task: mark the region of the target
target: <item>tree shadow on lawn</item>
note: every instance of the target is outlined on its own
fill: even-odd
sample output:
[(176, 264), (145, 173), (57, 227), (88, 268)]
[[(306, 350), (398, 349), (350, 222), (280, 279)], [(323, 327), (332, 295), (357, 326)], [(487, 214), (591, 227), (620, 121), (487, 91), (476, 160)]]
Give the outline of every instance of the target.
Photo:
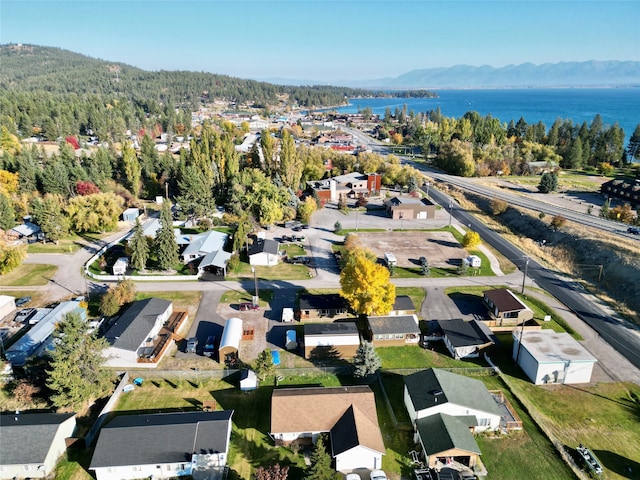
[(266, 436), (269, 432), (270, 404), (273, 387), (269, 386), (262, 386), (254, 390), (248, 391), (241, 391), (236, 388), (232, 388), (210, 391), (210, 394), (217, 403), (220, 408), (227, 410), (234, 410), (233, 422), (239, 429), (254, 428)]
[[(608, 469), (624, 478), (640, 478), (640, 463), (636, 461), (607, 450), (593, 450), (593, 452), (604, 468)], [(582, 465), (579, 461), (577, 465)]]

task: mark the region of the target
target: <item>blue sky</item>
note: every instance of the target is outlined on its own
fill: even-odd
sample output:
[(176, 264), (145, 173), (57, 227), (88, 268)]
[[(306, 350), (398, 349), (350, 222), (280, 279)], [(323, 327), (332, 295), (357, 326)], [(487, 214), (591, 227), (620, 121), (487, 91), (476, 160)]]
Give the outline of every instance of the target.
[(295, 0), (285, 1), (171, 1), (167, 0), (131, 1), (62, 1), (0, 0), (0, 43), (20, 43), (59, 47), (101, 59), (126, 63), (147, 70), (187, 70), (213, 72), (246, 78), (285, 78), (316, 81), (363, 80), (397, 76), (415, 69), (452, 66), (457, 64), (502, 66), (530, 62), (534, 64), (594, 60), (640, 60), (640, 1), (554, 1), (505, 0), (501, 1), (406, 1), (402, 0), (370, 1)]

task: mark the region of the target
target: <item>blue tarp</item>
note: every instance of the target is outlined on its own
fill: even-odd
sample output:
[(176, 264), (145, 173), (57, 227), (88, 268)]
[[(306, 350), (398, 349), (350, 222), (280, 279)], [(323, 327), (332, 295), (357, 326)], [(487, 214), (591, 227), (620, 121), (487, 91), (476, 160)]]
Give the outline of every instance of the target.
[(143, 382), (143, 378), (137, 377), (139, 378), (135, 378), (133, 382), (135, 386), (141, 386)]

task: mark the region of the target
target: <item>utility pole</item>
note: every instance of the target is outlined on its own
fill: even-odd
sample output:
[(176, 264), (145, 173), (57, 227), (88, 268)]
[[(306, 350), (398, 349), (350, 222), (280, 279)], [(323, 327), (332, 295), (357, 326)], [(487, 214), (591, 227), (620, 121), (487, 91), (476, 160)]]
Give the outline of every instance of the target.
[(256, 274), (256, 269), (257, 268), (253, 267), (251, 269), (253, 273), (254, 277), (254, 285), (255, 295), (253, 299), (253, 305), (258, 307), (259, 303), (259, 299), (258, 284)]
[(524, 265), (524, 269), (523, 280), (522, 289), (521, 293), (524, 294), (525, 286), (525, 284), (527, 276), (529, 260), (530, 260), (528, 256), (525, 256), (524, 261), (525, 261)]
[(452, 221), (452, 212), (453, 204), (451, 200), (449, 203), (449, 211), (450, 215), (449, 222), (449, 227), (451, 227)]

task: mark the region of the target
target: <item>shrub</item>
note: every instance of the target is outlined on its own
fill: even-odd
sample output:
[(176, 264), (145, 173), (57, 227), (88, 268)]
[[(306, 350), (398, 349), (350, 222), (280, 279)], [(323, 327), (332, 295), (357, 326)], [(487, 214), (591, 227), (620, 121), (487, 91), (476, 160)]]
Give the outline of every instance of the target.
[(491, 200), (490, 205), (493, 215), (499, 215), (507, 210), (508, 206), (508, 204), (506, 201), (495, 198)]
[(555, 228), (556, 229), (558, 229), (563, 226), (566, 222), (566, 218), (560, 215), (557, 215), (552, 218), (551, 222), (551, 226)]
[(462, 246), (466, 248), (472, 248), (480, 244), (481, 243), (481, 239), (479, 233), (472, 231), (468, 231), (464, 236), (462, 240)]

